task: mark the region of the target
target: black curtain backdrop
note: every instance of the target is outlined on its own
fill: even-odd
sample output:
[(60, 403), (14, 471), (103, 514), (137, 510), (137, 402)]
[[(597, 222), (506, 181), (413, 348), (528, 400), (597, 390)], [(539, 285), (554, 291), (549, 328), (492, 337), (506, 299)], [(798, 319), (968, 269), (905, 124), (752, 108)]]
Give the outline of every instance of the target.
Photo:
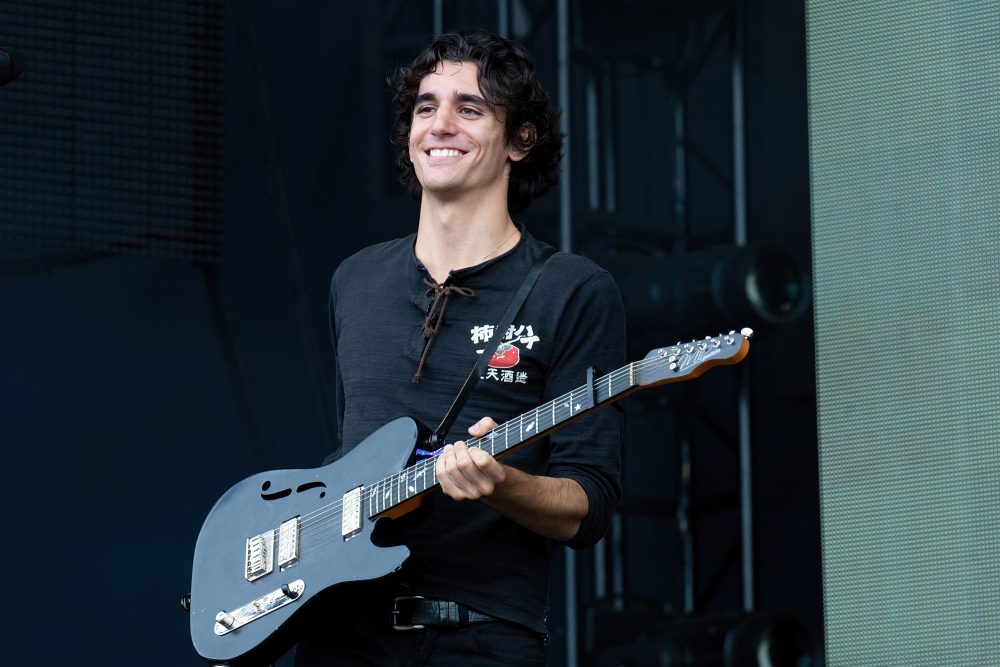
[[(334, 445), (333, 377), (326, 309), (328, 279), (340, 260), (365, 245), (411, 232), (418, 209), (396, 183), (388, 141), (387, 75), (432, 36), (432, 2), (318, 3), (232, 0), (225, 5), (222, 236), (218, 260), (199, 262), (2, 240), (0, 251), (0, 430), (6, 447), (10, 567), (32, 590), (10, 611), (8, 664), (197, 665), (179, 598), (189, 590), (192, 547), (204, 516), (226, 487), (257, 470), (316, 466)], [(706, 615), (740, 608), (740, 573), (732, 552), (739, 517), (729, 495), (734, 487), (734, 374), (715, 371), (700, 381), (632, 401), (624, 456), (626, 497), (621, 515), (622, 551), (578, 554), (579, 628), (585, 630), (585, 608), (597, 598), (596, 569), (624, 572), (624, 607), (680, 611), (676, 433), (694, 427), (698, 501), (699, 585)], [(822, 639), (811, 315), (760, 332), (749, 358), (754, 454), (757, 607), (791, 612)], [(745, 6), (749, 231), (752, 240), (777, 242), (809, 270), (809, 224), (803, 5), (789, 0), (758, 0)], [(676, 230), (669, 181), (673, 132), (662, 75), (635, 76), (630, 64), (616, 74), (617, 176), (623, 214), (613, 219), (588, 212), (584, 76), (574, 69), (572, 149), (576, 246), (599, 257), (611, 246), (607, 229)], [(731, 224), (731, 146), (728, 56), (723, 38), (688, 93), (690, 227), (707, 239), (723, 239)], [(511, 27), (537, 54), (544, 85), (556, 95), (554, 2), (512, 2)], [(0, 26), (0, 43), (23, 51), (26, 72), (0, 92), (0, 109), (17, 90), (32, 87), (32, 63), (44, 43), (31, 43), (10, 23)], [(445, 3), (445, 27), (496, 26), (493, 4)], [(558, 193), (553, 193), (523, 218), (540, 237), (558, 243)], [(559, 558), (553, 578), (553, 666), (564, 662), (564, 582)], [(39, 3), (38, 16), (73, 18), (94, 11), (114, 21), (115, 4)], [(4, 117), (0, 135), (18, 132), (19, 118), (45, 109), (26, 108)], [(693, 427), (678, 415), (684, 406), (698, 419)], [(581, 662), (594, 659), (583, 636)], [(643, 289), (620, 277), (622, 291)], [(674, 343), (675, 332), (664, 330), (661, 343)], [(578, 17), (588, 3), (570, 3)]]

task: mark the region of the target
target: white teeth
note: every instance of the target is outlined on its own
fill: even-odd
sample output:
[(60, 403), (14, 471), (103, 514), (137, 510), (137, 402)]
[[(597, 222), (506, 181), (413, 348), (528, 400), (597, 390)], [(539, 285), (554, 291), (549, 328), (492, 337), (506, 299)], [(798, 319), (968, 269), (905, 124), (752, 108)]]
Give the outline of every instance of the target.
[(457, 157), (462, 154), (460, 151), (452, 149), (430, 149), (429, 154), (432, 157)]

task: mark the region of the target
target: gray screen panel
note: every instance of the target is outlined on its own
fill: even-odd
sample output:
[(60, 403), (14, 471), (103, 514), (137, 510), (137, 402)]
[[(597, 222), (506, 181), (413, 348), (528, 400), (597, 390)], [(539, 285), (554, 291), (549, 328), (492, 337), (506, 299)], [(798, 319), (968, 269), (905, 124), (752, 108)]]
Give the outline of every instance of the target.
[(825, 607), (828, 661), (832, 665), (1000, 665), (1000, 353), (996, 333), (1000, 317), (1000, 97), (1000, 4), (993, 2), (854, 2), (812, 0), (807, 7), (809, 65), (810, 131)]

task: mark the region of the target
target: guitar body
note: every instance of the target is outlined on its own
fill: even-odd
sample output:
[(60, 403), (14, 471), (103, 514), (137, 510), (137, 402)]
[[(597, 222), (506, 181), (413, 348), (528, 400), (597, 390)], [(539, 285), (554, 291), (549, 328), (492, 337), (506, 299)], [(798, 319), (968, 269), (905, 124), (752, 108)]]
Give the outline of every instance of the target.
[[(292, 622), (317, 594), (330, 590), (334, 595), (339, 584), (380, 578), (398, 569), (410, 552), (403, 546), (380, 548), (371, 543), (374, 522), (362, 520), (359, 532), (346, 539), (342, 538), (339, 511), (341, 496), (357, 487), (404, 468), (418, 439), (418, 426), (411, 418), (400, 418), (380, 428), (338, 461), (316, 469), (269, 471), (252, 476), (234, 485), (218, 500), (203, 524), (195, 548), (191, 593), (190, 626), (193, 645), (200, 656), (217, 664), (258, 664), (282, 654), (293, 643)], [(277, 554), (272, 554), (273, 570), (249, 582), (247, 578), (247, 540), (275, 529), (293, 517), (300, 517), (297, 561), (283, 570), (279, 568)], [(221, 611), (229, 612), (277, 594), (282, 601), (281, 587), (301, 580), (303, 589), (293, 600), (222, 635), (216, 633), (216, 616)]]

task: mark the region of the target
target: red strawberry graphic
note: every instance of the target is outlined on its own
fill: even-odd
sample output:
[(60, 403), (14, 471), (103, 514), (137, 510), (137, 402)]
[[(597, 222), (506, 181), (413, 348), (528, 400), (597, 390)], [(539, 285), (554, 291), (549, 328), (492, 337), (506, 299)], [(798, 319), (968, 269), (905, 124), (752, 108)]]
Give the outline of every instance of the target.
[(513, 343), (507, 342), (500, 345), (487, 366), (498, 368), (511, 368), (515, 366), (519, 363), (520, 352), (518, 347), (514, 346)]

